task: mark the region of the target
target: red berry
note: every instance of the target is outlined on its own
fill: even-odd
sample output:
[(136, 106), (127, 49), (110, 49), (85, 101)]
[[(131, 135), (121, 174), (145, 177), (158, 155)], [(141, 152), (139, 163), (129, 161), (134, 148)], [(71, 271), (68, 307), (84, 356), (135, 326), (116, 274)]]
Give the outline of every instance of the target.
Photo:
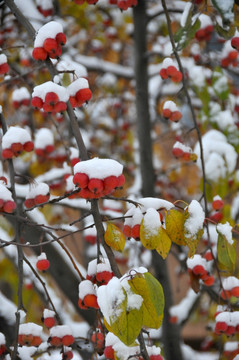
[(43, 100), (39, 97), (36, 96), (32, 98), (31, 102), (32, 106), (38, 108), (42, 108), (43, 104)]
[(231, 291), (229, 290), (223, 290), (225, 289), (221, 290), (221, 291), (220, 295), (222, 299), (227, 300), (231, 298)]
[(54, 111), (59, 113), (65, 111), (67, 108), (67, 104), (65, 102), (61, 101), (59, 101), (55, 106)]
[(170, 118), (170, 117), (172, 113), (170, 109), (165, 108), (164, 110), (163, 108), (163, 116), (166, 118)]
[(100, 332), (94, 332), (91, 337), (91, 341), (95, 344), (97, 348), (102, 348), (104, 345), (104, 335)]
[(79, 107), (80, 107), (75, 96), (70, 96), (69, 99), (70, 102), (72, 107), (74, 108)]
[(192, 270), (195, 275), (201, 276), (207, 274), (207, 270), (201, 265), (195, 265)]
[(219, 211), (217, 212), (216, 212), (210, 215), (209, 219), (218, 223), (219, 222), (223, 219), (223, 213)]
[(29, 209), (30, 208), (34, 207), (35, 205), (35, 200), (33, 199), (28, 198), (30, 199), (26, 199), (24, 202), (25, 207)]
[(46, 259), (41, 259), (37, 261), (36, 266), (39, 271), (44, 271), (48, 270), (49, 266), (50, 266), (50, 262)]
[(213, 256), (211, 251), (209, 250), (204, 254), (204, 258), (208, 261), (209, 261), (213, 260)]
[(72, 335), (67, 335), (63, 336), (62, 340), (62, 344), (65, 346), (69, 346), (73, 344), (75, 339), (74, 338)]
[(82, 309), (83, 309), (87, 310), (88, 308), (89, 307), (85, 306), (83, 300), (79, 298), (78, 302), (78, 306)]
[(122, 173), (119, 177), (118, 175), (118, 182), (119, 180), (118, 186), (119, 188), (123, 187), (123, 186), (125, 182), (125, 177)]
[(171, 79), (172, 81), (177, 83), (181, 81), (183, 76), (181, 72), (179, 71), (177, 71), (176, 75), (172, 76)]
[(239, 50), (239, 37), (233, 37), (231, 40), (231, 46), (236, 49)]
[(13, 151), (10, 149), (3, 149), (2, 151), (2, 155), (3, 159), (11, 159), (14, 155)]
[(115, 359), (114, 353), (115, 353), (113, 348), (110, 344), (110, 346), (106, 346), (104, 350), (104, 355), (106, 359), (113, 360)]
[(5, 202), (3, 207), (3, 211), (7, 213), (12, 213), (16, 208), (16, 203), (14, 201), (10, 200), (9, 200)]
[(163, 68), (159, 71), (161, 72), (159, 73), (162, 79), (167, 79), (168, 77), (167, 69)]
[(133, 226), (131, 230), (131, 236), (135, 239), (140, 239), (140, 224), (137, 224)]
[(180, 158), (183, 157), (184, 152), (181, 148), (173, 147), (172, 152), (172, 153), (176, 158)]
[(131, 236), (131, 227), (128, 225), (124, 225), (123, 230), (123, 234), (124, 232), (125, 236), (130, 238)]
[(1, 64), (0, 67), (0, 74), (4, 74), (8, 73), (9, 69), (9, 67), (8, 63), (3, 63), (5, 64)]
[(222, 332), (226, 332), (226, 331), (228, 327), (229, 326), (225, 323), (227, 322), (216, 322), (215, 329), (216, 334), (221, 334)]
[(88, 88), (84, 88), (86, 89), (82, 89), (78, 90), (75, 96), (77, 100), (79, 103), (83, 103), (90, 100), (92, 96), (92, 93), (90, 89)]
[(21, 153), (23, 149), (23, 145), (20, 143), (12, 143), (11, 148), (11, 149), (16, 156), (20, 153)]
[(96, 244), (97, 240), (97, 237), (94, 235), (86, 235), (85, 238), (85, 240), (89, 243), (93, 245)]
[(113, 176), (109, 176), (104, 179), (104, 191), (105, 193), (109, 193), (113, 191), (117, 186), (118, 188), (119, 181), (118, 177), (111, 175)]
[(66, 41), (67, 41), (66, 37), (64, 33), (58, 33), (56, 36), (56, 40), (58, 44), (63, 45), (65, 45)]
[(31, 141), (26, 142), (23, 146), (23, 148), (26, 152), (30, 152), (33, 151), (34, 147), (34, 143)]
[(50, 338), (50, 343), (53, 347), (54, 346), (58, 347), (62, 345), (62, 339), (60, 337), (54, 336)]
[(71, 360), (73, 357), (73, 352), (72, 351), (68, 351), (64, 353), (64, 359), (69, 360)]
[(176, 76), (178, 71), (176, 67), (172, 65), (170, 66), (168, 66), (167, 71), (168, 76), (172, 77)]
[(46, 104), (55, 105), (59, 100), (59, 99), (58, 95), (54, 92), (48, 92), (45, 97), (45, 102)]
[(52, 38), (48, 38), (44, 40), (43, 46), (44, 50), (48, 52), (49, 54), (50, 52), (55, 53), (57, 49), (57, 47), (58, 45), (56, 40)]
[(97, 309), (99, 309), (99, 306), (97, 300), (97, 296), (94, 294), (88, 294), (84, 297), (83, 301), (85, 306)]
[(212, 205), (213, 209), (217, 211), (217, 210), (221, 210), (222, 209), (224, 204), (222, 199), (216, 199), (218, 200), (213, 200)]
[(91, 178), (93, 179), (90, 179), (88, 185), (88, 189), (95, 194), (98, 195), (102, 192), (104, 188), (104, 184), (103, 180), (95, 178)]
[(204, 284), (204, 285), (208, 286), (212, 286), (214, 284), (215, 280), (214, 276), (212, 275), (209, 276), (205, 279), (203, 280)]
[(237, 287), (233, 287), (231, 290), (231, 295), (237, 297), (239, 297), (239, 286), (235, 286)]
[(33, 336), (32, 343), (31, 341), (31, 346), (36, 346), (37, 347), (41, 345), (42, 341), (42, 340), (40, 336)]
[(49, 318), (44, 318), (44, 325), (48, 328), (50, 328), (54, 326), (55, 325), (55, 321), (54, 317), (47, 317)]
[(88, 186), (89, 178), (85, 173), (76, 173), (73, 178), (73, 183), (79, 187), (79, 188), (83, 189), (87, 187)]
[(113, 275), (113, 273), (108, 271), (103, 271), (101, 272), (97, 272), (96, 276), (96, 280), (100, 283), (102, 284), (106, 284), (112, 279)]
[(172, 113), (169, 119), (174, 122), (178, 122), (182, 117), (182, 115), (180, 111), (176, 111), (172, 112)]
[(5, 354), (7, 349), (5, 345), (6, 344), (2, 344), (1, 346), (0, 344), (0, 356)]
[(48, 201), (50, 197), (50, 196), (49, 194), (45, 195), (42, 195), (40, 194), (36, 196), (34, 200), (35, 200), (35, 204), (38, 205), (39, 205)]
[(42, 61), (46, 60), (47, 56), (47, 54), (46, 50), (42, 47), (37, 47), (33, 49), (32, 55), (35, 60), (42, 60)]
[(150, 360), (163, 360), (163, 357), (159, 354), (155, 355), (150, 355), (149, 359), (150, 357)]

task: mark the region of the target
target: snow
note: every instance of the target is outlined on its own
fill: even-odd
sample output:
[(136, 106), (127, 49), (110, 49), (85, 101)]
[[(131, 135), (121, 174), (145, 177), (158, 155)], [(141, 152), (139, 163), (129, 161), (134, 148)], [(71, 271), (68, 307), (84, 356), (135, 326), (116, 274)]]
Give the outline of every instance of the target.
[(140, 198), (139, 197), (138, 202), (143, 205), (143, 209), (142, 210), (144, 211), (149, 208), (153, 208), (156, 210), (164, 209), (169, 210), (174, 207), (173, 203), (163, 199), (150, 197), (146, 197), (144, 198)]
[(215, 0), (215, 2), (219, 8), (223, 15), (223, 19), (224, 18), (230, 22), (232, 22), (234, 19), (234, 13), (232, 11), (234, 3), (234, 0), (226, 0), (228, 1), (222, 0)]
[(37, 258), (37, 260), (43, 260), (47, 259), (46, 253), (44, 252), (42, 252)]
[(41, 336), (43, 330), (42, 326), (40, 326), (34, 323), (30, 322), (29, 323), (21, 324), (20, 323), (19, 330), (19, 334), (28, 335), (32, 334), (34, 336)]
[(11, 126), (3, 136), (2, 139), (2, 148), (5, 149), (9, 149), (13, 143), (17, 143), (18, 142), (22, 144), (24, 144), (29, 141), (31, 141), (31, 136), (29, 132), (25, 129), (21, 128), (17, 126)]
[[(224, 351), (230, 351), (230, 352), (238, 349), (239, 347), (239, 342), (237, 341), (226, 341), (228, 342), (224, 343)], [(233, 358), (234, 360), (237, 358)]]
[(230, 276), (222, 280), (223, 289), (226, 290), (230, 290), (234, 288), (235, 287), (239, 287), (239, 279), (234, 276)]
[(199, 19), (201, 23), (201, 24), (200, 28), (204, 28), (213, 24), (211, 18), (207, 15), (203, 13), (201, 15), (200, 13)]
[(17, 101), (19, 102), (25, 99), (30, 99), (30, 94), (27, 88), (25, 87), (21, 87), (21, 88), (14, 90), (12, 94), (12, 99), (13, 101)]
[(42, 47), (44, 42), (47, 38), (51, 38), (55, 39), (56, 35), (63, 32), (63, 29), (62, 24), (59, 23), (55, 21), (52, 21), (44, 25), (38, 30), (34, 43), (34, 47)]
[[(228, 143), (226, 136), (219, 131), (215, 130), (209, 130), (202, 138), (202, 143), (204, 151), (205, 168), (207, 180), (216, 181), (221, 178), (225, 178), (229, 174), (230, 174), (235, 170), (237, 158), (237, 154), (233, 146)], [(198, 155), (197, 164), (201, 168), (200, 148), (198, 142), (193, 150)]]
[(169, 59), (168, 57), (164, 59), (162, 63), (162, 68), (165, 69), (166, 69), (170, 66), (174, 66), (176, 67), (174, 62), (170, 57)]
[(104, 271), (108, 272), (112, 272), (111, 266), (109, 260), (106, 258), (104, 258), (103, 261), (97, 264), (97, 273), (104, 272)]
[(185, 222), (184, 227), (186, 231), (186, 237), (195, 237), (201, 228), (202, 230), (205, 217), (205, 214), (201, 206), (198, 201), (194, 200), (193, 199), (187, 209), (189, 216)]
[(26, 199), (33, 199), (38, 195), (47, 195), (49, 192), (49, 186), (45, 183), (36, 183), (36, 182), (30, 185), (29, 186), (29, 191), (27, 195), (26, 194)]
[(192, 153), (192, 149), (188, 146), (187, 146), (184, 144), (178, 141), (173, 145), (173, 148), (177, 148), (181, 149), (184, 153)]
[(6, 187), (6, 186), (0, 183), (0, 199), (1, 199), (5, 202), (9, 200), (12, 201), (13, 201), (12, 194)]
[(4, 334), (0, 332), (0, 346), (3, 345), (5, 345), (6, 341), (5, 336)]
[(0, 54), (0, 65), (7, 63), (7, 58), (5, 54)]
[(131, 288), (128, 282), (128, 279), (124, 277), (121, 283), (123, 287), (126, 292), (127, 296), (127, 306), (126, 311), (135, 310), (133, 309), (139, 310), (141, 307), (143, 302), (143, 298), (139, 295), (132, 292)]
[(38, 6), (39, 6), (44, 10), (48, 10), (53, 8), (52, 0), (36, 0), (37, 7)]
[(171, 101), (166, 101), (163, 106), (163, 109), (168, 109), (172, 111), (170, 112), (178, 111), (177, 104), (176, 106), (175, 102)]
[(89, 294), (93, 294), (96, 295), (96, 290), (93, 284), (90, 280), (84, 280), (80, 282), (79, 287), (79, 298), (83, 300), (85, 296)]
[[(62, 71), (62, 72), (66, 71), (70, 71), (69, 70), (73, 72), (73, 74), (70, 73), (68, 74), (72, 82), (76, 76), (76, 78), (81, 78), (83, 77), (87, 79), (88, 75), (86, 67), (79, 63), (72, 60), (72, 59), (69, 55), (65, 54), (64, 53), (61, 59), (57, 64), (56, 67), (58, 71)], [(65, 74), (60, 74), (58, 75), (62, 77)]]
[[(143, 220), (143, 215), (141, 209), (137, 208), (135, 208), (134, 211), (133, 215), (130, 222), (130, 219), (129, 221), (131, 225), (132, 228), (134, 225), (141, 224), (142, 218)], [(124, 215), (127, 216), (129, 215), (128, 212)]]
[(32, 360), (33, 357), (36, 352), (36, 347), (32, 346), (20, 346), (22, 347), (18, 347), (18, 357), (22, 360)]
[(51, 310), (47, 309), (44, 309), (43, 313), (43, 317), (44, 319), (49, 318), (54, 318), (55, 316), (55, 312)]
[(201, 88), (205, 86), (205, 80), (206, 76), (205, 75), (205, 71), (203, 67), (201, 66), (195, 66), (194, 64), (194, 66), (190, 68), (189, 75), (189, 77), (193, 85), (194, 85), (198, 88)]
[(17, 308), (15, 304), (8, 299), (0, 292), (0, 316), (4, 318), (9, 325), (14, 325), (16, 321), (16, 317), (15, 314), (17, 310)]
[(156, 355), (160, 355), (161, 353), (161, 348), (157, 346), (153, 345), (154, 346), (149, 346), (145, 347), (147, 348), (147, 351), (149, 356)]
[(116, 160), (110, 159), (100, 159), (96, 157), (95, 158), (77, 163), (74, 167), (74, 174), (79, 173), (83, 173), (87, 174), (89, 178), (105, 179), (106, 177), (114, 175), (114, 176), (118, 176), (122, 174), (123, 169), (123, 165), (122, 165), (118, 162)]
[(196, 265), (200, 265), (204, 267), (204, 269), (207, 269), (207, 264), (208, 264), (205, 258), (203, 258), (200, 254), (196, 254), (192, 257), (187, 259), (186, 263), (188, 268), (191, 269), (193, 269)]
[(49, 81), (42, 84), (35, 87), (34, 87), (32, 95), (32, 97), (39, 97), (44, 101), (45, 101), (45, 97), (47, 93), (52, 92), (56, 93), (58, 95), (59, 99), (59, 101), (67, 102), (69, 98), (69, 96), (66, 88), (51, 81)]
[(35, 137), (35, 142), (34, 144), (36, 149), (43, 149), (48, 145), (53, 145), (54, 143), (54, 139), (53, 134), (51, 130), (46, 128), (42, 128), (38, 130)]
[(229, 244), (233, 245), (234, 242), (232, 238), (232, 226), (227, 222), (224, 224), (219, 223), (217, 226), (217, 230), (220, 234), (224, 235)]
[(103, 285), (98, 288), (97, 293), (97, 299), (100, 309), (103, 314), (104, 317), (109, 324), (114, 322), (115, 318), (116, 320), (120, 315), (123, 310), (119, 308), (121, 304), (125, 299), (125, 295), (120, 279), (113, 277), (109, 282), (107, 285)]
[(146, 237), (157, 236), (158, 233), (162, 225), (159, 214), (156, 209), (150, 208), (148, 208), (144, 217), (143, 223), (144, 225), (144, 229), (145, 235)]
[(89, 88), (89, 85), (88, 80), (82, 77), (73, 82), (67, 87), (67, 91), (70, 97), (71, 96), (75, 96), (78, 90)]
[(66, 335), (72, 335), (72, 329), (67, 325), (59, 325), (52, 327), (50, 330), (50, 337), (57, 337), (61, 338), (65, 336)]

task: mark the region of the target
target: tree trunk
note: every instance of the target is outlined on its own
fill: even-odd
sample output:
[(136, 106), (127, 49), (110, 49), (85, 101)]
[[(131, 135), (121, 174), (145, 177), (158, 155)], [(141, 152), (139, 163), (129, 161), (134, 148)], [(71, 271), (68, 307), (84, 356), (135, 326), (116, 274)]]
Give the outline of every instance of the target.
[[(149, 109), (148, 82), (147, 61), (147, 38), (146, 40), (147, 30), (146, 0), (139, 0), (137, 6), (133, 9), (134, 25), (134, 43), (135, 65), (136, 91), (137, 130), (138, 134), (140, 157), (140, 167), (142, 182), (142, 195), (145, 197), (154, 196), (154, 175), (152, 150), (151, 127)], [(169, 309), (172, 304), (172, 297), (166, 263), (155, 251), (153, 257), (153, 265), (155, 269), (155, 275), (162, 285), (165, 296), (165, 308), (163, 325), (163, 334), (162, 338), (165, 358), (167, 360), (182, 360), (182, 357), (180, 343), (180, 335), (178, 326), (170, 323), (169, 318)]]

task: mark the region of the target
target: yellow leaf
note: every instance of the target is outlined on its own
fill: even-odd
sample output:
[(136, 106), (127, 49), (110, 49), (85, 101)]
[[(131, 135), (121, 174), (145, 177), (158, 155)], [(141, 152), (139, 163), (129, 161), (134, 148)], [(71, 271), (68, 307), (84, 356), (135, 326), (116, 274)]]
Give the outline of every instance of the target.
[(139, 295), (143, 298), (142, 311), (143, 309), (143, 326), (158, 329), (161, 325), (163, 319), (164, 303), (164, 295), (163, 290), (161, 284), (149, 273), (147, 272), (142, 274), (136, 274), (132, 279), (128, 281), (130, 285), (133, 292)]
[(156, 249), (156, 250), (162, 257), (164, 259), (166, 258), (170, 250), (172, 242), (165, 229), (161, 227), (159, 233), (159, 243)]
[(104, 236), (106, 244), (116, 251), (122, 252), (125, 246), (125, 240), (126, 242), (125, 236), (117, 226), (110, 222), (107, 223), (107, 228)]
[(172, 242), (176, 243), (178, 245), (186, 245), (184, 234), (184, 229), (185, 215), (179, 211), (174, 209), (170, 209), (165, 219), (165, 224), (167, 233), (170, 238)]
[(159, 244), (160, 240), (161, 228), (161, 223), (159, 213), (154, 209), (149, 208), (147, 211), (141, 222), (140, 229), (140, 240), (143, 246), (148, 249), (152, 250), (157, 248)]
[(192, 237), (186, 237), (185, 235), (185, 240), (186, 244), (188, 247), (189, 248), (188, 257), (193, 257), (196, 252), (197, 247), (200, 240), (201, 239), (204, 232), (204, 230), (202, 229), (200, 229), (197, 234)]

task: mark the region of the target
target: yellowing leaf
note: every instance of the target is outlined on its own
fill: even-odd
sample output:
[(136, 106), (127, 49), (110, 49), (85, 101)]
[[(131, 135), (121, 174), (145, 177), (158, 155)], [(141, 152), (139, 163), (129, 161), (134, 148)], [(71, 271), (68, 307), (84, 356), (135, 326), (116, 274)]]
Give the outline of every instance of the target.
[(193, 257), (196, 252), (197, 247), (200, 240), (201, 239), (204, 232), (204, 230), (202, 229), (200, 229), (197, 234), (192, 237), (186, 237), (185, 235), (185, 240), (186, 244), (188, 247), (189, 248), (188, 257)]
[(223, 270), (225, 270), (230, 274), (234, 273), (236, 265), (236, 253), (235, 242), (231, 245), (223, 234), (219, 233), (218, 237), (217, 248), (218, 259), (219, 263), (219, 267)]
[(170, 238), (172, 242), (176, 243), (178, 245), (186, 245), (184, 234), (184, 227), (185, 217), (184, 213), (181, 213), (181, 212), (171, 208), (168, 214), (165, 219), (165, 224), (167, 233)]
[(164, 295), (163, 290), (161, 284), (149, 273), (147, 272), (142, 274), (138, 274), (130, 280), (128, 281), (130, 285), (133, 292), (139, 295), (143, 298), (142, 311), (143, 309), (143, 323), (142, 325), (146, 327), (158, 329), (161, 325), (163, 319), (164, 303)]
[(152, 250), (157, 248), (159, 244), (161, 231), (161, 224), (160, 217), (158, 213), (155, 209), (151, 208), (147, 210), (147, 211), (141, 222), (140, 229), (140, 240), (143, 246), (148, 249)]
[(125, 290), (123, 289), (125, 296), (124, 300), (116, 307), (114, 313), (110, 318), (110, 322), (109, 324), (104, 317), (104, 322), (107, 330), (111, 332), (119, 338), (125, 345), (130, 346), (135, 341), (139, 334), (142, 326), (143, 316), (142, 306), (138, 309), (128, 309), (127, 296)]
[(107, 228), (104, 236), (106, 244), (116, 251), (122, 252), (125, 246), (125, 240), (126, 242), (125, 236), (117, 226), (110, 222), (107, 223)]
[(166, 258), (170, 250), (172, 242), (165, 229), (161, 227), (160, 229), (159, 236), (159, 243), (156, 249), (156, 250), (162, 257), (164, 259)]

